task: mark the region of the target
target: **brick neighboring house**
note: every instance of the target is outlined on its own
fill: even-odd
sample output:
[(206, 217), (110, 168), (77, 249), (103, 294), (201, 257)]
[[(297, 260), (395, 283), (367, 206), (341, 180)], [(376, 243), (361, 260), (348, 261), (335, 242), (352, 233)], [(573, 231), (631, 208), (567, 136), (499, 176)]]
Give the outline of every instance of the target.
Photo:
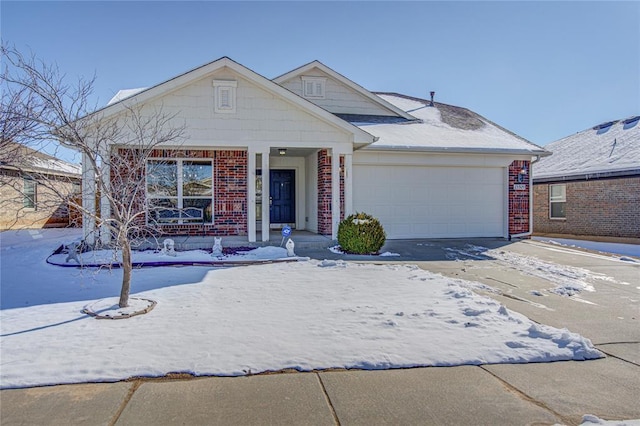
[[(69, 163), (49, 155), (15, 143), (6, 143), (0, 150), (0, 230), (10, 229), (78, 226), (70, 217), (74, 214), (70, 210), (68, 202), (59, 195), (76, 195), (80, 198), (81, 186), (81, 166)], [(75, 216), (79, 218), (77, 212)]]
[(544, 146), (554, 154), (534, 164), (533, 184), (534, 188), (534, 233), (539, 234), (561, 234), (609, 237), (640, 238), (640, 116), (607, 122)]
[[(379, 218), (390, 238), (424, 238), (509, 237), (531, 233), (530, 197), (531, 161), (550, 153), (467, 109), (401, 94), (371, 92), (316, 60), (270, 80), (228, 58), (224, 57), (148, 88), (119, 91), (107, 105), (93, 114), (104, 119), (122, 116), (130, 108), (161, 109), (186, 126), (186, 140), (179, 146), (163, 145), (157, 155), (165, 156), (163, 170), (178, 178), (164, 182), (153, 166), (161, 161), (151, 158), (147, 164), (146, 216), (159, 223), (165, 235), (246, 236), (249, 242), (268, 241), (270, 229), (286, 226), (336, 238), (338, 221), (354, 212), (367, 212)], [(181, 216), (185, 209), (203, 211), (204, 222), (195, 223), (178, 215), (166, 220), (156, 212), (171, 209)], [(98, 229), (87, 216), (83, 221), (85, 238), (91, 243), (95, 238), (108, 239), (110, 235)], [(85, 201), (90, 204), (93, 170), (84, 169)], [(99, 212), (104, 216), (111, 214), (106, 210)], [(108, 210), (108, 202), (99, 204)]]

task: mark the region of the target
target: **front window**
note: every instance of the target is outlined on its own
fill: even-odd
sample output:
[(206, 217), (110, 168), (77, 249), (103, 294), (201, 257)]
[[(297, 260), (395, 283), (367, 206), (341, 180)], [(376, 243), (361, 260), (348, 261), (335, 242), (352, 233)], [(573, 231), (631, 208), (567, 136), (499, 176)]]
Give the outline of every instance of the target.
[(23, 183), (24, 190), (23, 191), (23, 207), (30, 209), (36, 209), (37, 184), (35, 180), (28, 178), (24, 178)]
[(564, 184), (549, 185), (550, 217), (552, 219), (566, 219), (566, 185)]
[(149, 205), (150, 217), (159, 223), (172, 223), (177, 224), (198, 222), (213, 223), (213, 166), (211, 160), (172, 160), (150, 160), (147, 164), (147, 197)]

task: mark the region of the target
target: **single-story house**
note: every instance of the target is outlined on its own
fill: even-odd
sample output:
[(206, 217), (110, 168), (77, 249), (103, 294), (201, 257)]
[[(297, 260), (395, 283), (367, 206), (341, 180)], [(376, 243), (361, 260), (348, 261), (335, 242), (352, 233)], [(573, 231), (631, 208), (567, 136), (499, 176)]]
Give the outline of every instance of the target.
[[(469, 110), (433, 101), (412, 97), (394, 93), (373, 93), (316, 60), (270, 80), (230, 59), (224, 57), (152, 87), (119, 92), (99, 113), (111, 118), (133, 107), (161, 108), (186, 124), (187, 134), (183, 145), (162, 150), (175, 176), (197, 175), (194, 182), (177, 182), (174, 188), (159, 190), (157, 177), (148, 176), (147, 199), (148, 219), (156, 206), (203, 209), (205, 225), (174, 217), (161, 225), (166, 235), (245, 235), (248, 241), (269, 241), (269, 230), (286, 225), (335, 238), (340, 220), (354, 212), (369, 212), (381, 221), (390, 239), (419, 238), (510, 237), (531, 233), (530, 196), (531, 161), (549, 152)], [(96, 225), (84, 220), (85, 235), (91, 236)], [(187, 187), (196, 184), (199, 188), (194, 197)], [(92, 173), (87, 172), (85, 183), (90, 189)]]
[(561, 234), (616, 237), (640, 238), (640, 115), (629, 118), (606, 122), (549, 144), (544, 147), (553, 152), (552, 156), (542, 159), (535, 165), (533, 174), (534, 196), (534, 231), (538, 234)]
[(59, 159), (45, 153), (14, 142), (5, 142), (0, 149), (0, 230), (15, 228), (38, 228), (74, 226), (72, 215), (67, 196), (76, 195), (79, 199), (81, 190), (81, 167)]

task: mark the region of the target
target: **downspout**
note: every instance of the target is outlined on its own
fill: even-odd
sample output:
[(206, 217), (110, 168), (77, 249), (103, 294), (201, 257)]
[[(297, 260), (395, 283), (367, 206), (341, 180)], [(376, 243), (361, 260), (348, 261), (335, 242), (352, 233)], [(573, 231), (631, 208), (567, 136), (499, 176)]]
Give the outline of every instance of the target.
[(509, 235), (509, 242), (513, 238), (522, 238), (531, 236), (533, 232), (533, 172), (533, 165), (540, 160), (541, 156), (537, 154), (535, 160), (530, 162), (529, 173), (529, 231), (524, 233)]

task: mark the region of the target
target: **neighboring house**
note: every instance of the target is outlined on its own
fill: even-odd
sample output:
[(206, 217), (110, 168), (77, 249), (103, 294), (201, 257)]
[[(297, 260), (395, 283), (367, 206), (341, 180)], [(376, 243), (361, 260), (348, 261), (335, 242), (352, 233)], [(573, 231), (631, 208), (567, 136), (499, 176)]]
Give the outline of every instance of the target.
[[(170, 155), (166, 161), (175, 176), (197, 175), (198, 196), (188, 196), (187, 182), (176, 182), (172, 188), (159, 188), (157, 176), (148, 176), (148, 218), (155, 210), (154, 206), (195, 207), (205, 210), (205, 226), (174, 219), (162, 226), (165, 234), (245, 235), (249, 241), (268, 241), (270, 229), (286, 225), (335, 238), (340, 220), (352, 212), (363, 211), (380, 218), (389, 238), (508, 237), (530, 233), (530, 162), (548, 152), (467, 109), (392, 93), (372, 93), (316, 60), (271, 80), (225, 57), (150, 88), (122, 91), (98, 113), (109, 119), (134, 106), (161, 108), (186, 124), (187, 137), (182, 146), (167, 147), (157, 155)], [(85, 219), (85, 234), (90, 242), (96, 225)]]
[(536, 233), (640, 238), (640, 115), (626, 119), (607, 122), (551, 143), (545, 146), (554, 155), (543, 159), (534, 165), (534, 229)]
[(64, 227), (73, 225), (67, 197), (75, 194), (79, 199), (81, 191), (81, 166), (66, 162), (44, 153), (16, 143), (6, 143), (0, 149), (0, 229), (23, 228)]

